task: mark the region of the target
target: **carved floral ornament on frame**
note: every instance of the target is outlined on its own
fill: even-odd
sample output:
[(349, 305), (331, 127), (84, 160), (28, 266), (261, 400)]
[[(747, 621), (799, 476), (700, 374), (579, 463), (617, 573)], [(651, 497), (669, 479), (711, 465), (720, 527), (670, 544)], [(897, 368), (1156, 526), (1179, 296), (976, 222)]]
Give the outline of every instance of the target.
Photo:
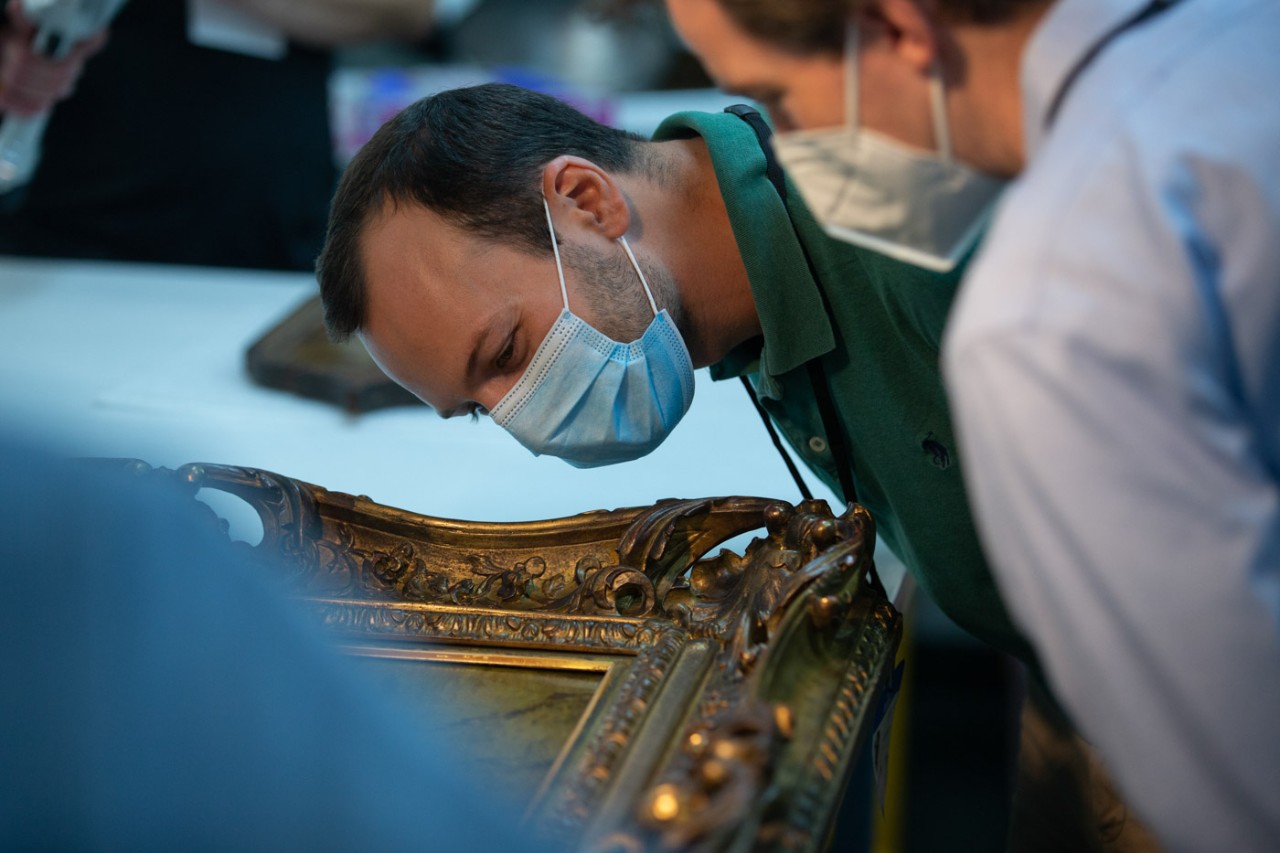
[[(791, 504), (750, 496), (666, 501), (647, 506), (520, 523), (471, 522), (422, 516), (264, 471), (202, 463), (157, 470), (133, 459), (107, 462), (195, 497), (201, 488), (224, 491), (249, 503), (263, 523), (263, 538), (256, 546), (236, 543), (269, 571), (284, 572), (319, 620), (356, 655), (405, 657), (429, 667), (443, 660), (483, 667), (494, 677), (597, 671), (569, 733), (526, 798), (525, 826), (573, 850), (821, 850), (854, 759), (877, 722), (901, 632), (901, 618), (888, 601), (873, 567), (874, 523), (860, 505), (835, 516), (824, 501)], [(752, 530), (758, 532), (740, 554), (717, 546)]]

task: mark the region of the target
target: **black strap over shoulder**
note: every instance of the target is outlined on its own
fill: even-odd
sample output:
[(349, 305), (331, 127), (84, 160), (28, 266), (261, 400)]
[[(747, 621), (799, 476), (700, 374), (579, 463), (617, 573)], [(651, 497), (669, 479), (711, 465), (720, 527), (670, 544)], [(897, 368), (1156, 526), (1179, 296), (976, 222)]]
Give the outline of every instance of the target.
[(1166, 11), (1176, 4), (1180, 0), (1152, 0), (1148, 4), (1129, 17), (1119, 23), (1088, 50), (1068, 73), (1048, 107), (1044, 123), (1046, 127), (1052, 126), (1068, 94), (1084, 71), (1088, 68), (1103, 50), (1119, 37)]
[(725, 112), (736, 115), (745, 121), (755, 131), (766, 159), (766, 176), (779, 194), (785, 204), (787, 200), (787, 189), (785, 183), (783, 168), (777, 159), (769, 142), (772, 135), (771, 129), (757, 110), (745, 104), (736, 104), (725, 108)]
[(813, 500), (813, 496), (793, 460), (784, 447), (774, 426), (754, 389), (745, 375), (739, 377), (765, 427), (776, 450), (783, 460), (803, 499), (807, 501)]
[[(840, 427), (829, 385), (819, 363), (820, 359), (812, 359), (806, 365), (827, 440), (834, 459), (844, 500), (851, 505), (857, 501), (853, 475), (853, 462), (846, 435)], [(770, 145), (772, 131), (758, 111), (747, 105), (740, 104), (726, 107), (725, 111), (741, 118), (754, 130), (766, 160), (766, 175), (786, 206), (787, 192), (783, 170)], [(784, 451), (775, 429), (750, 383), (744, 380), (744, 384), (772, 439), (781, 454), (805, 499), (811, 499), (811, 495), (790, 458)], [(796, 238), (830, 317), (831, 312), (816, 267), (803, 242)]]

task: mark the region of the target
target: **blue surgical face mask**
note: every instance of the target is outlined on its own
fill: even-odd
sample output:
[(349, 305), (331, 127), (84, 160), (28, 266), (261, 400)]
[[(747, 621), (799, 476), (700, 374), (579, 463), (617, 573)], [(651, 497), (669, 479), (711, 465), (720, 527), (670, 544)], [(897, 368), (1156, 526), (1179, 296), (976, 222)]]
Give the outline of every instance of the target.
[(688, 410), (695, 392), (692, 361), (682, 338), (666, 309), (659, 311), (644, 276), (624, 236), (618, 240), (636, 272), (655, 316), (640, 339), (631, 343), (617, 343), (570, 312), (563, 270), (549, 208), (544, 200), (564, 308), (518, 382), (491, 411), (491, 418), (536, 455), (546, 454), (559, 457), (578, 467), (592, 467), (637, 459), (652, 451), (664, 440)]

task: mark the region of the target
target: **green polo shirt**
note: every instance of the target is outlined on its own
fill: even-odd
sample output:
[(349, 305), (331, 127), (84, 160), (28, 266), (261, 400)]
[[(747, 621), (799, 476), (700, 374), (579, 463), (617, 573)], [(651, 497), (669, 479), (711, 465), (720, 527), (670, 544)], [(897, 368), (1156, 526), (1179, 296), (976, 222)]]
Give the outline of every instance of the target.
[[(980, 549), (963, 488), (955, 438), (940, 376), (939, 351), (945, 318), (960, 280), (960, 269), (942, 276), (828, 237), (802, 202), (797, 187), (789, 183), (786, 205), (766, 176), (766, 161), (754, 131), (740, 118), (731, 114), (679, 113), (664, 121), (653, 136), (658, 141), (699, 136), (706, 142), (748, 276), (763, 333), (710, 368), (716, 380), (747, 374), (784, 438), (811, 469), (839, 494), (839, 479), (811, 387), (806, 363), (817, 358), (828, 383), (852, 457), (857, 495), (876, 520), (877, 531), (911, 571), (918, 583), (959, 626), (992, 645), (1026, 658), (1029, 649), (1010, 621)], [(819, 278), (812, 276), (800, 243), (811, 256)]]

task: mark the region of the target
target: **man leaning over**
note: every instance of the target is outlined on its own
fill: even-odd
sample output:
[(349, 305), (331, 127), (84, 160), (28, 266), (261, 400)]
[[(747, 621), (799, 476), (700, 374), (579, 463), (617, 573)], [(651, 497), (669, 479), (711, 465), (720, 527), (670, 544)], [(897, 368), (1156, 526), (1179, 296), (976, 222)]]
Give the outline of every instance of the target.
[[(757, 132), (737, 115), (685, 113), (670, 117), (649, 142), (598, 124), (550, 97), (498, 84), (444, 92), (417, 102), (385, 125), (350, 163), (333, 202), (327, 243), (317, 266), (330, 331), (339, 338), (357, 334), (386, 373), (444, 415), (486, 412), (527, 448), (581, 465), (607, 464), (647, 454), (675, 427), (693, 399), (693, 369), (709, 365), (715, 379), (746, 374), (789, 444), (829, 486), (869, 507), (884, 538), (947, 615), (975, 636), (1026, 658), (1026, 646), (1012, 629), (979, 549), (963, 493), (938, 367), (941, 331), (959, 275), (933, 273), (827, 238), (792, 187), (773, 184)], [(832, 404), (825, 419), (818, 402), (827, 391)], [(846, 447), (844, 471), (832, 450)]]

